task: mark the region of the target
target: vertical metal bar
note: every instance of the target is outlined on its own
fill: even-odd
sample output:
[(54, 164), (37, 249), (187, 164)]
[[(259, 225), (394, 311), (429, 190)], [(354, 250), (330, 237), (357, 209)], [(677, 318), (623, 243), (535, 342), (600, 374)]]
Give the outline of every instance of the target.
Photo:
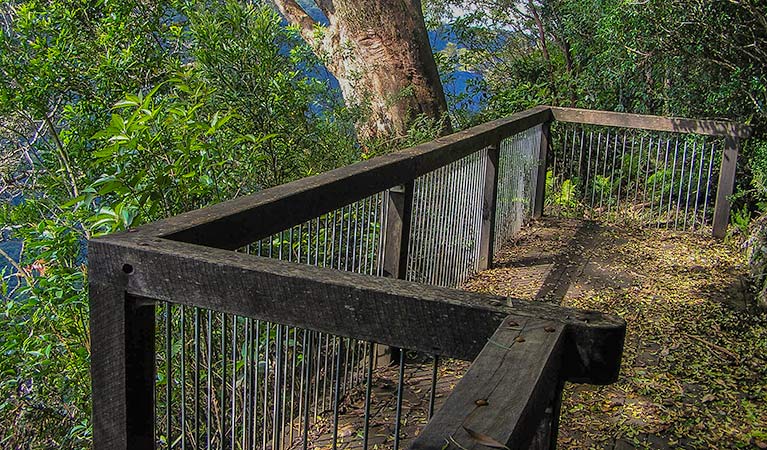
[[(600, 214), (603, 206), (604, 193), (605, 189), (604, 183), (607, 179), (607, 175), (608, 157), (610, 142), (610, 131), (608, 131), (606, 136), (605, 143), (605, 154), (603, 164), (602, 181), (601, 179), (599, 210), (600, 208)], [(611, 186), (608, 187), (611, 188)]]
[(336, 363), (334, 379), (333, 406), (333, 429), (332, 436), (333, 440), (332, 445), (333, 450), (337, 450), (338, 436), (338, 428), (340, 393), (340, 374), (341, 356), (343, 352), (343, 338), (337, 338), (339, 347), (336, 356)]
[[(696, 193), (693, 217), (692, 229), (694, 230), (697, 222), (697, 213), (699, 204), (700, 192), (700, 186), (702, 178), (703, 171), (703, 167), (705, 162), (705, 140), (700, 150), (700, 161), (698, 174), (697, 181)], [(697, 144), (697, 140), (693, 142), (694, 149)], [(704, 218), (705, 216), (705, 210), (704, 212)]]
[(380, 226), (378, 220), (380, 198), (382, 197), (380, 193), (374, 196), (372, 200), (372, 212), (373, 216), (372, 221), (372, 235), (370, 240), (371, 250), (371, 254), (369, 260), (368, 273), (372, 275), (376, 275), (376, 262), (380, 249), (378, 242)]
[[(681, 208), (682, 193), (684, 185), (684, 178), (686, 161), (687, 145), (687, 140), (685, 140), (683, 146), (683, 154), (682, 169), (680, 175), (680, 183), (677, 198), (676, 212), (674, 222), (674, 229), (677, 230), (678, 218)], [(695, 151), (692, 152), (690, 164), (690, 169), (688, 172), (688, 181), (687, 185), (685, 207), (683, 219), (684, 227), (686, 229), (687, 212), (689, 203), (690, 187), (695, 157)], [(678, 146), (678, 139), (677, 144)]]
[[(308, 381), (305, 375), (308, 362), (306, 357), (310, 352), (307, 346), (309, 330), (303, 330), (302, 337), (300, 367), (298, 387), (298, 406), (297, 411), (292, 410), (291, 414), (291, 418), (295, 415), (297, 420), (303, 418), (304, 410), (306, 405), (304, 396), (305, 386)], [(296, 420), (296, 425), (297, 427), (296, 434), (300, 435), (302, 431), (303, 423), (302, 421)], [(294, 354), (298, 354), (298, 350), (297, 346), (299, 329), (297, 329), (297, 333), (294, 337), (295, 346), (294, 349)], [(293, 442), (293, 426), (291, 426), (291, 445)], [(297, 355), (293, 366), (298, 365)]]
[(236, 418), (237, 408), (236, 404), (237, 394), (236, 390), (237, 380), (237, 368), (238, 346), (237, 339), (238, 335), (237, 328), (237, 316), (232, 315), (232, 340), (231, 344), (232, 358), (231, 390), (230, 409), (231, 407), (231, 425), (230, 448), (234, 449), (237, 438), (236, 431), (236, 426), (237, 422)]
[(398, 388), (396, 406), (394, 440), (394, 450), (399, 450), (401, 427), (402, 404), (404, 385), (405, 352), (404, 349), (400, 351), (398, 378)]
[(249, 372), (253, 366), (251, 355), (252, 338), (251, 334), (252, 326), (250, 318), (245, 318), (243, 328), (244, 332), (243, 343), (243, 389), (241, 401), (241, 406), (242, 410), (241, 417), (241, 448), (244, 449), (248, 447), (249, 429), (250, 420), (249, 415), (252, 411), (250, 403), (251, 394), (250, 393), (252, 377)]
[(194, 393), (194, 446), (198, 448), (200, 447), (200, 369), (201, 371), (200, 362), (201, 355), (200, 340), (200, 308), (195, 307), (194, 312)]
[(658, 143), (657, 148), (655, 152), (655, 171), (652, 182), (652, 195), (650, 198), (650, 216), (654, 215), (655, 199), (655, 186), (658, 181), (658, 167), (660, 163), (660, 148), (661, 140), (662, 139), (658, 138)]
[[(588, 192), (589, 185), (591, 182), (591, 178), (590, 174), (591, 170), (591, 158), (593, 138), (593, 129), (589, 133), (588, 153), (586, 161), (586, 172), (587, 170), (586, 178), (584, 182), (584, 197), (587, 196)], [(592, 217), (591, 207), (589, 207), (589, 217)], [(584, 202), (585, 204), (586, 198), (584, 198)]]
[(600, 130), (598, 133), (597, 147), (596, 148), (594, 166), (594, 176), (592, 180), (592, 192), (590, 204), (590, 210), (593, 217), (595, 200), (595, 195), (597, 187), (597, 183), (593, 180), (598, 180), (599, 156), (601, 149), (602, 134)]
[[(624, 170), (623, 172), (625, 156), (626, 148), (626, 132), (624, 129), (620, 164), (620, 174), (619, 178), (617, 198), (616, 209), (616, 213), (620, 216), (620, 202), (623, 182)], [(631, 164), (629, 164), (629, 178), (630, 176), (631, 168)], [(628, 189), (628, 183), (627, 185), (627, 191)]]
[(225, 444), (226, 434), (226, 412), (225, 407), (227, 403), (226, 393), (227, 389), (227, 353), (226, 349), (227, 339), (226, 337), (227, 333), (226, 317), (224, 313), (221, 313), (221, 334), (220, 347), (222, 372), (221, 379), (220, 408), (219, 422), (220, 436), (220, 444), (222, 448), (226, 448)]
[(186, 328), (185, 305), (179, 305), (180, 313), (180, 379), (181, 383), (180, 416), (181, 450), (186, 450), (186, 366), (185, 362), (186, 356), (186, 343), (185, 330)]
[(297, 347), (298, 329), (294, 327), (292, 335), (291, 373), (291, 388), (290, 401), (289, 403), (290, 407), (286, 415), (286, 419), (289, 426), (289, 441), (292, 442), (294, 436), (293, 431), (292, 420), (295, 413), (295, 401), (296, 377), (297, 355), (298, 351)]
[[(258, 397), (260, 389), (259, 378), (260, 380), (260, 349), (261, 337), (260, 333), (261, 325), (260, 320), (255, 320), (255, 333), (251, 332), (251, 336), (254, 340), (252, 346), (254, 365), (253, 370), (254, 374), (251, 405), (252, 414), (251, 421), (251, 439), (252, 447), (255, 448), (256, 446), (258, 436), (256, 423), (258, 422), (258, 416), (257, 411), (259, 411)], [(263, 428), (260, 433), (264, 433)]]
[[(631, 178), (633, 171), (634, 173), (633, 166), (634, 154), (635, 140), (633, 132), (630, 136), (631, 138), (630, 156), (629, 165), (627, 185), (626, 190), (626, 194), (624, 199), (628, 204), (628, 198), (630, 193), (631, 185)], [(636, 199), (636, 194), (637, 190), (636, 181), (635, 179), (635, 197), (634, 202)], [(625, 146), (625, 139), (626, 137), (624, 133), (624, 148)]]
[(210, 449), (212, 442), (211, 430), (212, 428), (212, 399), (214, 394), (212, 385), (213, 351), (213, 335), (212, 331), (213, 325), (213, 319), (212, 310), (207, 310), (206, 337), (206, 345), (207, 367), (206, 386), (207, 390), (206, 403), (206, 448)]
[(434, 354), (433, 359), (433, 364), (429, 397), (428, 416), (427, 418), (430, 420), (434, 413), (437, 383), (439, 356)]
[(359, 219), (360, 229), (359, 248), (357, 266), (357, 273), (366, 273), (368, 256), (368, 250), (370, 227), (369, 207), (370, 197), (368, 197), (360, 201), (362, 211)]
[[(671, 209), (673, 202), (673, 195), (675, 191), (674, 184), (675, 179), (676, 175), (676, 168), (678, 156), (678, 137), (675, 137), (674, 155), (673, 156), (672, 173), (669, 192), (668, 198), (667, 211), (667, 227), (670, 222), (671, 218)], [(681, 172), (679, 180), (680, 184), (680, 191), (681, 193), (682, 180), (684, 173), (684, 165), (686, 161), (684, 150), (687, 150), (683, 148), (683, 159), (681, 168)], [(674, 227), (676, 230), (676, 219), (678, 215), (678, 207), (677, 209), (675, 219), (675, 223)], [(678, 195), (678, 201), (681, 199)]]
[[(308, 444), (309, 414), (310, 407), (309, 402), (310, 393), (311, 363), (313, 356), (312, 351), (314, 332), (304, 331), (304, 344), (305, 352), (303, 356), (303, 370), (305, 381), (302, 385), (303, 395), (305, 402), (303, 410), (302, 439), (302, 449), (307, 450)], [(307, 340), (307, 334), (308, 336), (308, 343)]]
[[(616, 131), (614, 135), (613, 155), (612, 164), (610, 172), (610, 181), (608, 199), (608, 219), (611, 215), (612, 199), (612, 194), (614, 182), (616, 167), (615, 163), (617, 155), (618, 141), (618, 132)], [(621, 179), (619, 177), (618, 199), (619, 203), (620, 189), (620, 183)], [(622, 164), (622, 157), (620, 163)]]
[(173, 442), (172, 421), (172, 388), (173, 382), (172, 359), (172, 312), (173, 306), (169, 301), (166, 304), (165, 336), (166, 374), (166, 417), (167, 439), (169, 445)]
[[(576, 176), (574, 172), (575, 170), (575, 163), (576, 165), (575, 157), (576, 137), (577, 129), (574, 124), (572, 126), (573, 135), (572, 137), (570, 157), (569, 178), (571, 180), (571, 184), (574, 184), (574, 179)], [(563, 151), (566, 152), (566, 137), (563, 148)], [(567, 136), (567, 131), (566, 127), (563, 127), (565, 131), (564, 130), (564, 135)], [(580, 173), (578, 173), (577, 177), (580, 177)], [(577, 162), (580, 164), (580, 161)]]
[(645, 175), (643, 193), (643, 210), (646, 203), (646, 195), (648, 191), (649, 178), (650, 166), (650, 162), (652, 147), (652, 136), (648, 140), (648, 144), (646, 148), (647, 150), (647, 160), (645, 170)]
[(265, 324), (265, 332), (264, 381), (263, 401), (262, 422), (262, 448), (267, 448), (269, 417), (268, 411), (269, 405), (268, 397), (269, 389), (270, 355), (271, 324), (267, 322)]
[(707, 222), (706, 218), (708, 210), (708, 200), (711, 193), (711, 186), (713, 165), (715, 152), (715, 144), (713, 141), (710, 146), (709, 166), (707, 178), (707, 183), (704, 201), (703, 216), (703, 224), (704, 226)]
[(274, 340), (276, 345), (275, 354), (275, 362), (276, 362), (274, 374), (275, 374), (274, 381), (273, 392), (272, 396), (274, 401), (272, 408), (273, 420), (272, 437), (273, 449), (280, 449), (280, 437), (281, 430), (280, 426), (281, 406), (281, 401), (283, 394), (281, 379), (283, 370), (283, 325), (276, 324), (276, 336)]
[(367, 450), (369, 439), (370, 409), (373, 367), (375, 354), (374, 355), (375, 344), (371, 341), (368, 345), (368, 354), (366, 378), (365, 399), (363, 433), (363, 449)]
[(548, 155), (551, 144), (551, 122), (547, 121), (541, 125), (540, 140), (537, 165), (538, 169), (536, 183), (534, 200), (533, 213), (533, 218), (539, 218), (543, 216), (544, 209), (545, 191)]
[[(330, 344), (331, 340), (331, 336), (327, 333), (325, 341), (325, 349), (324, 353), (325, 355), (324, 362), (322, 398), (322, 405), (321, 410), (326, 410), (326, 401), (328, 397), (327, 393), (328, 383), (332, 383), (329, 373), (331, 372), (335, 373), (334, 367), (335, 363), (335, 344), (336, 340), (334, 336), (332, 340), (332, 345)], [(328, 372), (328, 364), (330, 364), (330, 372)], [(330, 394), (332, 395), (332, 384)]]
[[(323, 239), (324, 240), (323, 245), (323, 262), (322, 267), (327, 267), (328, 245), (328, 234), (329, 220), (330, 212), (325, 215)], [(332, 235), (335, 236), (334, 231), (335, 227), (333, 227)], [(331, 246), (333, 245), (331, 240)]]
[(660, 227), (662, 218), (663, 208), (663, 201), (665, 197), (665, 189), (666, 175), (668, 163), (668, 159), (670, 150), (670, 140), (666, 138), (666, 147), (665, 151), (663, 172), (662, 181), (662, 186), (660, 192), (660, 199), (658, 211), (658, 221), (657, 226)]

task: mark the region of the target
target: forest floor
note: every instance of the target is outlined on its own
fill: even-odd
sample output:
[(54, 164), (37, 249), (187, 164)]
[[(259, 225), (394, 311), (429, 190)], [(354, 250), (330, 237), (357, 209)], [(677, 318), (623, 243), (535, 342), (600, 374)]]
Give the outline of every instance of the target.
[(564, 449), (615, 448), (767, 448), (767, 315), (749, 310), (746, 281), (747, 269), (741, 251), (733, 245), (699, 234), (648, 228), (602, 226), (591, 222), (549, 219), (528, 226), (511, 245), (504, 247), (493, 269), (482, 272), (467, 283), (466, 289), (508, 296), (554, 302), (567, 306), (619, 314), (628, 324), (620, 379), (609, 386), (567, 385), (564, 394), (558, 443)]

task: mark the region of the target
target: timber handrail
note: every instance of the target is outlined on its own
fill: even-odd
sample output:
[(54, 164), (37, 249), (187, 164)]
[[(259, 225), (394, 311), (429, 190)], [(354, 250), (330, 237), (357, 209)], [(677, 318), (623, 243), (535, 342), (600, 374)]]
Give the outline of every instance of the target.
[(733, 122), (716, 120), (707, 120), (659, 116), (573, 108), (557, 107), (551, 107), (552, 116), (556, 121), (595, 125), (609, 126), (667, 132), (689, 133), (713, 136), (727, 136), (740, 139), (746, 139), (752, 134), (749, 126)]
[(489, 122), (407, 149), (350, 165), (261, 191), (257, 193), (186, 213), (137, 228), (134, 232), (226, 249), (235, 249), (266, 236), (389, 188), (409, 182), (420, 176), (458, 160), (483, 148), (495, 144), (504, 138), (551, 120), (551, 108), (540, 106), (504, 118)]
[[(448, 400), (413, 445), (413, 449), (437, 449), (452, 441), (464, 448), (478, 447), (470, 433), (488, 435), (514, 449), (537, 442), (546, 447), (555, 442), (560, 392), (565, 381), (605, 384), (617, 379), (625, 334), (625, 321), (609, 315), (404, 281), (414, 179), (487, 148), (481, 226), (479, 268), (491, 267), (499, 148), (501, 140), (541, 124), (541, 148), (532, 208), (534, 216), (542, 214), (550, 122), (557, 120), (667, 131), (726, 134), (732, 142), (749, 135), (746, 127), (711, 121), (696, 121), (578, 110), (541, 106), (399, 152), (365, 161), (113, 235), (94, 239), (88, 244), (92, 358), (94, 449), (154, 449), (155, 304), (162, 301), (232, 314), (475, 362)], [(375, 277), (331, 269), (301, 265), (231, 251), (389, 188), (384, 273), (392, 278)], [(724, 212), (737, 153), (725, 153), (727, 172), (719, 191)]]

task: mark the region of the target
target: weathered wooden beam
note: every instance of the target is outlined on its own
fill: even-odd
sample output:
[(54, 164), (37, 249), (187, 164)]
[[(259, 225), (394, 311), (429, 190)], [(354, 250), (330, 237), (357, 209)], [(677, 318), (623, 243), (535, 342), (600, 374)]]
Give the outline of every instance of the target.
[(730, 136), (742, 139), (748, 138), (751, 134), (751, 128), (745, 125), (730, 122), (711, 120), (703, 120), (645, 115), (571, 108), (553, 107), (551, 109), (555, 120), (565, 122), (639, 129), (668, 132), (687, 133), (716, 136)]
[(531, 302), (426, 285), (405, 281), (310, 266), (157, 238), (137, 236), (133, 239), (115, 236), (91, 240), (90, 252), (104, 262), (98, 269), (110, 273), (128, 264), (133, 268), (125, 290), (132, 295), (210, 309), (424, 352), (468, 360), (474, 359), (504, 316), (544, 318), (566, 324), (569, 335), (568, 379), (598, 384), (609, 383), (617, 377), (626, 323), (622, 319), (596, 312), (564, 308), (540, 302)]
[(386, 209), (387, 213), (384, 232), (385, 238), (383, 265), (384, 276), (391, 278), (406, 279), (409, 240), (410, 236), (414, 182), (410, 181), (404, 185), (394, 187), (389, 190), (386, 200), (388, 204)]
[(722, 153), (722, 158), (720, 167), (712, 227), (712, 235), (719, 238), (725, 237), (730, 220), (730, 208), (731, 210), (730, 197), (734, 192), (737, 163), (739, 148), (739, 139), (728, 136), (725, 140), (725, 146)]
[[(383, 273), (385, 277), (401, 279), (407, 279), (407, 268), (409, 241), (411, 232), (411, 224), (414, 188), (414, 184), (412, 180), (404, 185), (396, 186), (389, 190), (385, 200), (387, 203), (384, 236)], [(388, 346), (376, 344), (375, 348), (376, 360), (376, 366), (385, 366), (393, 362), (397, 350)]]
[(411, 450), (472, 449), (488, 449), (488, 438), (511, 449), (527, 449), (536, 435), (540, 424), (546, 417), (546, 409), (556, 397), (560, 388), (566, 347), (564, 343), (568, 338), (565, 328), (560, 322), (532, 318), (521, 320), (509, 317), (501, 324), (448, 398), (445, 404), (435, 415), (411, 446)]
[(496, 210), (499, 160), (500, 152), (500, 140), (487, 148), (487, 160), (485, 168), (483, 193), (482, 220), (480, 231), (478, 267), (479, 271), (487, 269), (493, 265), (496, 218)]
[(503, 138), (525, 130), (551, 118), (550, 107), (537, 107), (502, 119), (486, 123), (412, 148), (389, 154), (261, 191), (255, 194), (214, 205), (140, 227), (133, 232), (226, 249), (236, 249), (255, 241), (397, 185), (407, 183), (422, 175), (469, 155)]
[(533, 217), (538, 218), (542, 217), (544, 208), (546, 181), (546, 177), (548, 166), (548, 157), (550, 146), (551, 138), (550, 134), (551, 122), (544, 122), (541, 127), (541, 136), (538, 163), (538, 171), (536, 181), (536, 185), (533, 202)]
[(154, 449), (154, 436), (155, 322), (154, 307), (127, 296), (125, 290), (130, 266), (118, 267), (110, 271), (98, 270), (107, 264), (100, 258), (105, 254), (99, 251), (89, 254), (90, 271), (89, 276), (90, 310), (93, 443), (93, 447), (99, 449)]

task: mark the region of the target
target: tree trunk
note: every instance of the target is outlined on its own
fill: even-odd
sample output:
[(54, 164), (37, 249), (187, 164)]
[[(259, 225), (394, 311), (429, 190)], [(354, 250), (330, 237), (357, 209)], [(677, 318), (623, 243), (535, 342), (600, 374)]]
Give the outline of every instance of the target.
[(557, 89), (555, 71), (553, 64), (550, 57), (546, 36), (546, 32), (540, 15), (533, 1), (534, 0), (528, 0), (527, 6), (529, 11), (531, 14), (536, 26), (541, 47), (542, 55), (547, 63), (552, 92), (552, 97), (556, 99), (557, 97)]
[(364, 115), (357, 128), (360, 140), (403, 136), (414, 118), (421, 114), (441, 122), (442, 133), (451, 131), (444, 93), (430, 45), (419, 0), (396, 0), (382, 2), (378, 0), (315, 0), (330, 22), (317, 33), (315, 22), (295, 0), (274, 0), (277, 6), (290, 23), (298, 27), (302, 36), (325, 62), (330, 72), (337, 78), (347, 106), (361, 108)]

